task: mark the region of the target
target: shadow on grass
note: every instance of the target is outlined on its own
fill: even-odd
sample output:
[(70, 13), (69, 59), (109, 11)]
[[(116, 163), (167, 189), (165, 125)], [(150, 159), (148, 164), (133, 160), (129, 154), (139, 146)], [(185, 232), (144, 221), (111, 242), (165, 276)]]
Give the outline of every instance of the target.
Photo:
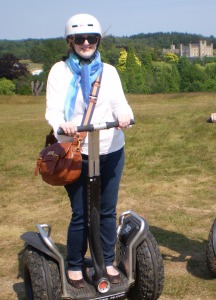
[(207, 241), (205, 240), (201, 241), (189, 239), (187, 236), (160, 228), (154, 226), (150, 226), (150, 230), (154, 236), (159, 246), (162, 246), (170, 249), (171, 250), (176, 252), (175, 255), (166, 254), (162, 254), (164, 260), (170, 261), (174, 263), (179, 262), (185, 262), (187, 271), (194, 276), (206, 280), (212, 280), (214, 279), (211, 275), (207, 268), (206, 259), (206, 249)]
[(21, 283), (16, 283), (13, 285), (13, 289), (17, 296), (17, 299), (20, 300), (26, 300), (25, 292), (24, 287), (24, 283), (20, 282)]
[[(20, 300), (24, 300), (26, 299), (25, 292), (24, 282), (17, 282), (13, 284), (13, 289), (17, 296), (17, 299)], [(18, 260), (18, 271), (17, 278), (18, 280), (23, 279), (22, 262), (22, 257), (24, 249), (24, 247), (18, 254), (17, 258)]]

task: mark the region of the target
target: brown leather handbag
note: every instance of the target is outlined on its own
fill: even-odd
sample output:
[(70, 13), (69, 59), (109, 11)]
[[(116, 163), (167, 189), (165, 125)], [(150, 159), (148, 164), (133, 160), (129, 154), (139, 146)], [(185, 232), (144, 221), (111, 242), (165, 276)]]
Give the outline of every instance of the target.
[(55, 143), (45, 148), (40, 152), (37, 160), (37, 164), (35, 170), (35, 175), (40, 174), (42, 178), (42, 180), (51, 185), (56, 186), (61, 186), (69, 184), (75, 182), (79, 177), (81, 173), (82, 167), (81, 145), (83, 138), (81, 134), (74, 137), (73, 142)]

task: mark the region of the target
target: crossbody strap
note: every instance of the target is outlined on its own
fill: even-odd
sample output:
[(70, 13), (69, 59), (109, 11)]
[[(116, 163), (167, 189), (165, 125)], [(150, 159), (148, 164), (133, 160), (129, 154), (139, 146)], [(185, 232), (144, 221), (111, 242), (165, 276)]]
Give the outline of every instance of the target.
[[(101, 83), (102, 76), (102, 72), (101, 72), (93, 84), (90, 94), (89, 98), (89, 102), (88, 107), (85, 112), (83, 118), (81, 125), (86, 125), (90, 124), (93, 113), (97, 100)], [(46, 136), (45, 147), (46, 147), (56, 142), (57, 142), (57, 140), (54, 135), (54, 132), (53, 127), (48, 135)], [(83, 133), (79, 136), (82, 138), (84, 138), (86, 134), (84, 133)]]
[(98, 98), (99, 90), (101, 85), (102, 75), (102, 71), (98, 76), (94, 83), (93, 84), (89, 98), (89, 102), (88, 107), (85, 112), (81, 125), (86, 125), (90, 124), (91, 120), (94, 110)]

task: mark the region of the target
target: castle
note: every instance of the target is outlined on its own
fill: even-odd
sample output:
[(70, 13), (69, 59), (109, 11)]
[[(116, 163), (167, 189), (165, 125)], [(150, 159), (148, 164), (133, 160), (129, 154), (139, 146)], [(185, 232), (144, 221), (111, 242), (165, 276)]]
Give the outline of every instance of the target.
[(170, 49), (163, 49), (163, 53), (166, 53), (171, 52), (181, 57), (184, 56), (191, 58), (192, 58), (200, 57), (198, 58), (206, 57), (213, 57), (213, 43), (212, 43), (209, 45), (207, 45), (207, 41), (205, 40), (200, 40), (198, 44), (190, 44), (187, 46), (182, 45), (184, 44), (180, 44), (180, 48), (178, 49), (176, 48), (174, 44), (172, 44)]

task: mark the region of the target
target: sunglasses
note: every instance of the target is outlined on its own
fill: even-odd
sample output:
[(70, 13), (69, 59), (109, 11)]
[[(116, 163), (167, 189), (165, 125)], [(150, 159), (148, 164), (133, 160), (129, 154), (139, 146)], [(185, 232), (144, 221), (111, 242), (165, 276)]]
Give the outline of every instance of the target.
[(99, 37), (94, 35), (91, 35), (86, 37), (82, 36), (75, 36), (75, 38), (73, 40), (76, 45), (83, 45), (86, 40), (87, 40), (89, 44), (96, 44), (98, 41)]

